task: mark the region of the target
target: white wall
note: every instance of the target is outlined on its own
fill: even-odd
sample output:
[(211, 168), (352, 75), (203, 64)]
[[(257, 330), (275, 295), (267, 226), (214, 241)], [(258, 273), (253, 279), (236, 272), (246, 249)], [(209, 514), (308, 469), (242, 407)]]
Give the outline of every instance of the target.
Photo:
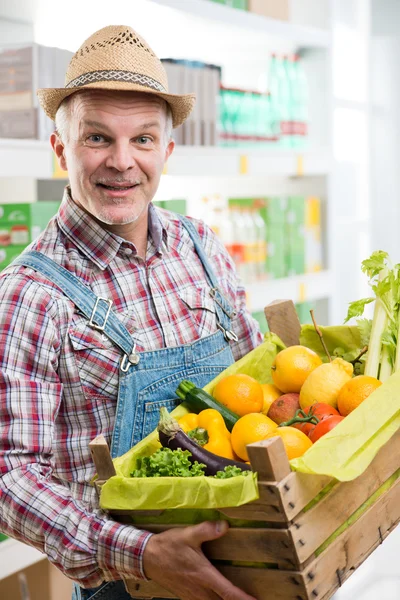
[(373, 226), (371, 233), (373, 247), (388, 251), (394, 262), (400, 262), (400, 120), (400, 70), (399, 66), (400, 48), (400, 2), (396, 0), (372, 0), (371, 92), (371, 181), (372, 199), (371, 206)]

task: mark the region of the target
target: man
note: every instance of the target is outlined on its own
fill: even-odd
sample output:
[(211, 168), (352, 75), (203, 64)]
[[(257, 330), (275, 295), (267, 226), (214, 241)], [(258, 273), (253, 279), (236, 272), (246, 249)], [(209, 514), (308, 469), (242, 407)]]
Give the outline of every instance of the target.
[(66, 88), (39, 90), (40, 104), (57, 125), (50, 141), (62, 169), (68, 170), (69, 180), (59, 212), (38, 240), (0, 277), (0, 337), (1, 343), (0, 530), (45, 552), (50, 560), (76, 583), (74, 597), (113, 600), (128, 598), (121, 578), (151, 578), (184, 600), (216, 599), (249, 600), (249, 596), (231, 584), (208, 562), (201, 550), (201, 543), (224, 535), (226, 523), (207, 523), (154, 535), (111, 520), (99, 510), (91, 481), (95, 471), (87, 444), (97, 435), (104, 434), (115, 457), (122, 454), (156, 427), (160, 406), (175, 407), (175, 389), (182, 379), (189, 378), (201, 386), (261, 342), (261, 335), (255, 322), (246, 311), (244, 291), (238, 284), (232, 260), (212, 232), (202, 223), (159, 210), (151, 204), (165, 163), (175, 147), (170, 131), (185, 120), (193, 107), (195, 97), (169, 95), (163, 65), (140, 36), (127, 26), (109, 26), (93, 34), (72, 58), (66, 77)]

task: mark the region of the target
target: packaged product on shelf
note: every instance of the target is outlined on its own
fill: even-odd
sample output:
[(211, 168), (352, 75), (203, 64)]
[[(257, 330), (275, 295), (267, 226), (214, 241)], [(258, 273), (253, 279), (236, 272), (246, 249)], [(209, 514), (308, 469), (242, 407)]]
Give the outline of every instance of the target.
[(7, 247), (20, 246), (23, 248), (35, 239), (45, 228), (49, 221), (57, 213), (60, 203), (58, 202), (43, 202), (45, 201), (27, 204), (0, 204), (0, 246), (3, 248)]
[(312, 324), (312, 320), (310, 312), (310, 310), (315, 308), (315, 307), (314, 303), (308, 302), (302, 302), (297, 304), (296, 305), (296, 309), (299, 319), (302, 324)]
[(247, 10), (248, 8), (248, 0), (212, 0), (213, 2), (225, 5), (234, 8), (242, 10)]
[(285, 255), (287, 240), (285, 228), (285, 215), (287, 203), (287, 199), (283, 197), (268, 197), (263, 200), (263, 205), (259, 211), (266, 224), (267, 240), (267, 256), (266, 265), (267, 277), (271, 279), (276, 279), (285, 277), (287, 273), (286, 268)]
[(42, 46), (34, 43), (23, 47), (11, 48), (6, 46), (0, 47), (0, 136), (14, 138), (36, 138), (46, 140), (54, 129), (54, 124), (43, 112), (37, 110), (38, 103), (35, 91), (39, 88), (64, 86), (64, 77), (67, 66), (73, 54), (65, 50)]
[(163, 200), (153, 201), (154, 205), (167, 210), (183, 215), (187, 215), (187, 203), (186, 199), (171, 199), (169, 200)]
[(247, 0), (248, 4), (248, 10), (259, 15), (282, 20), (288, 21), (290, 16), (289, 4), (289, 0)]
[(288, 276), (301, 274), (305, 273), (305, 198), (301, 196), (289, 197), (285, 217), (285, 227), (287, 243), (286, 244), (286, 272)]
[(292, 101), (291, 103), (292, 109), (292, 146), (298, 148), (305, 148), (308, 138), (308, 108), (309, 98), (307, 77), (304, 70), (302, 62), (299, 55), (295, 54), (291, 59), (290, 68), (290, 85)]
[(306, 202), (305, 227), (305, 271), (308, 273), (319, 272), (323, 267), (322, 229), (321, 218), (321, 200), (317, 197), (307, 197)]
[(26, 245), (22, 245), (20, 246), (8, 246), (6, 247), (0, 246), (0, 270), (2, 270), (12, 262), (16, 258), (21, 254), (26, 247)]
[(207, 64), (202, 62), (180, 59), (167, 58), (161, 60), (167, 73), (169, 84), (169, 92), (177, 94), (196, 93), (196, 104), (188, 120), (181, 126), (174, 130), (173, 136), (177, 144), (186, 145), (215, 145), (217, 138), (218, 99), (221, 76), (221, 68), (216, 65)]

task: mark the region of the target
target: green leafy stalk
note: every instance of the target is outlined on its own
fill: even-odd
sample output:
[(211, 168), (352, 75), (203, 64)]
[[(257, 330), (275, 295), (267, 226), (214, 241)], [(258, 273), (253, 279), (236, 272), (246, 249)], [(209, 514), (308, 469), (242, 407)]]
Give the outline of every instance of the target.
[[(388, 319), (387, 313), (383, 301), (378, 296), (375, 302), (374, 313), (372, 323), (371, 335), (369, 343), (369, 347), (364, 374), (373, 377), (378, 378), (379, 370), (381, 360), (382, 342), (382, 337), (385, 331), (387, 325)], [(380, 274), (382, 277), (382, 270)]]
[(360, 333), (360, 337), (363, 345), (368, 345), (368, 353), (365, 365), (365, 374), (374, 377), (379, 377), (381, 381), (385, 381), (392, 373), (395, 366), (396, 359), (400, 367), (400, 353), (396, 352), (398, 339), (400, 334), (399, 323), (400, 289), (399, 264), (392, 268), (387, 252), (377, 251), (362, 263), (362, 270), (369, 278), (369, 283), (375, 296), (353, 302), (349, 306), (346, 322), (352, 318), (362, 316), (367, 305), (375, 300), (374, 313), (372, 323), (365, 319), (359, 319), (357, 323)]
[[(395, 361), (394, 368), (394, 372), (395, 372), (400, 369), (400, 345), (398, 345), (396, 349)], [(400, 340), (400, 319), (399, 319), (397, 336), (397, 340)]]

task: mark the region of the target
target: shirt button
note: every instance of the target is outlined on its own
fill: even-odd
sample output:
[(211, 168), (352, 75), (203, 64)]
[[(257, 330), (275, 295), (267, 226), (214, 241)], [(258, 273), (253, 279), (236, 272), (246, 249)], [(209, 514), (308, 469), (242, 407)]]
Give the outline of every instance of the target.
[(124, 253), (127, 257), (128, 256), (132, 255), (133, 251), (131, 248), (126, 248), (124, 249)]

